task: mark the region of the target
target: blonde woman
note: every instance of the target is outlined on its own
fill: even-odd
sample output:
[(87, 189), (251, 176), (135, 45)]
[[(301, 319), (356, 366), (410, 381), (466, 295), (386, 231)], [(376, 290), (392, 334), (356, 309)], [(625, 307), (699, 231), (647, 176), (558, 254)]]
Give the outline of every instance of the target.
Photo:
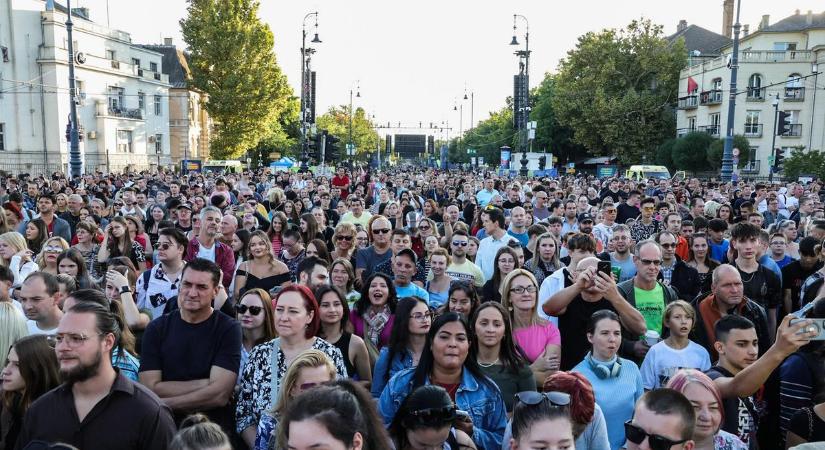
[(35, 272), (39, 269), (38, 265), (32, 260), (32, 253), (28, 248), (25, 239), (22, 234), (14, 231), (0, 234), (0, 265), (7, 267), (11, 270), (14, 275), (14, 280), (13, 287), (17, 287), (21, 285), (23, 281), (30, 273)]
[(293, 399), (303, 392), (321, 384), (333, 381), (338, 377), (335, 366), (326, 354), (320, 350), (310, 349), (299, 354), (284, 375), (278, 400), (271, 410), (267, 411), (261, 416), (254, 441), (254, 446), (245, 438), (248, 445), (256, 450), (264, 450), (273, 448), (277, 435), (278, 422), (291, 403)]
[(14, 343), (19, 339), (29, 334), (25, 318), (17, 308), (10, 302), (0, 302), (0, 361), (5, 362), (7, 358), (9, 350)]
[(35, 261), (41, 271), (56, 275), (58, 274), (57, 259), (60, 254), (69, 248), (69, 244), (61, 237), (56, 236), (48, 239), (44, 242), (40, 254), (36, 257)]
[(7, 220), (7, 214), (5, 209), (1, 207), (0, 208), (0, 234), (1, 234), (14, 230), (10, 226)]
[(290, 283), (291, 277), (288, 267), (274, 256), (270, 239), (265, 232), (258, 230), (251, 234), (247, 248), (249, 260), (242, 263), (237, 270), (235, 275), (234, 298), (238, 298), (249, 289), (260, 288), (268, 292), (274, 288)]
[(503, 306), (510, 312), (513, 328), (513, 337), (515, 341), (523, 350), (529, 362), (538, 386), (542, 386), (546, 377), (559, 369), (561, 350), (561, 337), (558, 329), (554, 324), (539, 317), (537, 310), (538, 285), (534, 276), (531, 272), (523, 269), (515, 269), (507, 275), (501, 283), (500, 290)]
[(334, 249), (330, 256), (333, 260), (338, 259), (345, 259), (349, 261), (354, 265), (354, 258), (355, 242), (357, 231), (355, 226), (349, 222), (343, 222), (336, 225), (333, 237), (334, 245)]

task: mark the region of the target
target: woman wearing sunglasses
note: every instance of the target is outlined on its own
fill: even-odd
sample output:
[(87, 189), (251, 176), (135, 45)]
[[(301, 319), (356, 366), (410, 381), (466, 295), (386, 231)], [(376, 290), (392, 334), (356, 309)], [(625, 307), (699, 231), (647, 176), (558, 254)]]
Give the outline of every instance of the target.
[(69, 248), (69, 245), (63, 238), (55, 236), (47, 239), (43, 245), (40, 254), (35, 258), (35, 262), (38, 266), (40, 271), (50, 273), (54, 275), (59, 274), (58, 270), (57, 261), (58, 257), (61, 253)]
[(265, 450), (274, 449), (277, 439), (278, 421), (290, 405), (295, 397), (319, 385), (335, 380), (337, 376), (335, 366), (326, 354), (318, 350), (311, 349), (305, 351), (298, 355), (284, 376), (278, 401), (272, 409), (262, 414), (258, 426), (253, 449), (258, 450)]
[(529, 391), (516, 394), (516, 403), (513, 414), (512, 425), (512, 436), (509, 440), (509, 450), (530, 450), (535, 448), (540, 442), (541, 448), (551, 450), (575, 450), (575, 439), (573, 423), (570, 417), (570, 408), (571, 400), (568, 394), (554, 391), (542, 393)]
[(633, 416), (634, 406), (643, 393), (643, 388), (640, 370), (634, 362), (618, 357), (617, 353), (622, 340), (620, 319), (617, 314), (609, 310), (600, 310), (592, 314), (587, 327), (587, 339), (592, 345), (592, 349), (579, 364), (574, 367), (573, 371), (582, 373), (592, 384), (596, 400), (605, 415), (611, 448), (618, 449), (625, 443), (625, 434), (624, 423)]
[(721, 429), (724, 418), (724, 407), (721, 396), (715, 382), (702, 372), (694, 369), (682, 369), (672, 376), (668, 382), (667, 387), (682, 393), (692, 404), (696, 417), (694, 432), (692, 438), (695, 443), (694, 450), (747, 450), (748, 446), (741, 441), (738, 437)]
[(335, 232), (333, 236), (334, 246), (330, 257), (334, 259), (346, 259), (355, 267), (355, 240), (357, 231), (354, 225), (348, 222), (343, 223), (339, 223), (335, 228)]
[[(235, 305), (236, 318), (240, 322), (242, 331), (242, 341), (240, 371), (248, 363), (250, 353), (255, 346), (262, 343), (268, 342), (277, 336), (274, 326), (272, 303), (270, 295), (263, 289), (256, 288), (246, 291)], [(240, 376), (237, 383), (240, 384)]]
[(387, 425), (392, 423), (404, 399), (417, 387), (427, 385), (436, 385), (445, 389), (459, 409), (469, 413), (454, 423), (456, 428), (467, 433), (480, 448), (487, 450), (500, 449), (507, 419), (505, 406), (499, 390), (492, 380), (486, 377), (474, 359), (468, 358), (472, 334), (463, 315), (451, 311), (436, 318), (431, 327), (417, 367), (404, 370), (392, 377), (381, 395), (379, 402), (379, 411)]
[(464, 432), (455, 428), (454, 424), (459, 420), (458, 409), (446, 391), (440, 386), (427, 385), (416, 388), (402, 403), (396, 416), (389, 428), (390, 436), (397, 450), (441, 449), (446, 450), (473, 449), (477, 448), (470, 437)]
[(430, 329), (433, 316), (425, 300), (417, 297), (406, 297), (401, 299), (396, 307), (396, 321), (393, 327), (389, 343), (386, 347), (382, 348), (375, 364), (371, 394), (376, 398), (380, 397), (389, 380), (397, 373), (403, 370), (417, 366), (424, 349), (427, 335)]

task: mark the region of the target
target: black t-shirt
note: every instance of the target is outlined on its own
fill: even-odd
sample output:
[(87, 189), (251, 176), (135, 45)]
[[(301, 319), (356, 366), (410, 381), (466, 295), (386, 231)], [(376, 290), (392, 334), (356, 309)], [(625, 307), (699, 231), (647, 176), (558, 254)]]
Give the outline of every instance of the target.
[[(150, 322), (145, 331), (143, 337), (140, 372), (162, 370), (162, 381), (188, 381), (209, 378), (212, 365), (237, 373), (239, 369), (241, 356), (242, 336), (239, 322), (218, 311), (214, 311), (208, 319), (200, 323), (191, 324), (181, 319), (180, 311), (175, 310)], [(202, 412), (228, 432), (234, 431), (234, 409), (230, 403), (224, 406)], [(181, 420), (185, 415), (176, 415), (176, 421)]]
[(821, 418), (810, 408), (803, 408), (795, 413), (790, 420), (788, 427), (788, 431), (792, 432), (802, 438), (809, 442), (820, 442), (825, 441), (825, 421)]
[(617, 211), (616, 223), (621, 224), (625, 224), (628, 219), (633, 219), (637, 218), (640, 214), (639, 208), (630, 206), (623, 202), (616, 207)]
[[(759, 416), (752, 396), (742, 398), (728, 398), (723, 400), (724, 416), (724, 422), (721, 429), (737, 436), (753, 450), (756, 445), (756, 433)], [(732, 373), (720, 366), (714, 366), (705, 373), (713, 380), (724, 377), (734, 377)]]
[(560, 361), (560, 370), (566, 371), (571, 369), (584, 359), (584, 357), (591, 347), (587, 339), (586, 332), (587, 325), (593, 313), (603, 309), (607, 309), (615, 312), (615, 309), (609, 301), (604, 299), (594, 302), (585, 301), (579, 293), (570, 303), (563, 314), (558, 316), (558, 323), (560, 335), (564, 337), (563, 349)]
[(502, 204), (503, 209), (508, 210), (513, 208), (522, 206), (524, 204), (523, 203), (519, 201), (513, 202), (508, 199), (508, 200), (504, 201)]
[(784, 266), (782, 270), (783, 289), (791, 289), (791, 301), (792, 311), (785, 311), (784, 314), (787, 314), (800, 308), (800, 293), (803, 282), (811, 275), (823, 267), (823, 263), (819, 260), (811, 269), (804, 269), (798, 259)]
[(744, 293), (747, 298), (759, 304), (767, 310), (775, 308), (782, 304), (782, 298), (781, 283), (779, 278), (774, 272), (760, 264), (756, 271), (752, 273), (747, 273), (738, 268), (741, 277), (744, 285)]

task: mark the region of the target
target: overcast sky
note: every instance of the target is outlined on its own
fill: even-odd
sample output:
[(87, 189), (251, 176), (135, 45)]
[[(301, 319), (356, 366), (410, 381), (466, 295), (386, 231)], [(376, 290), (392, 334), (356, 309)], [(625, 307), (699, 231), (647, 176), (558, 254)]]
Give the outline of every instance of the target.
[[(260, 17), (273, 29), (277, 60), (297, 93), (300, 76), (301, 21), (306, 13), (317, 10), (319, 14), (319, 35), (323, 43), (318, 45), (312, 65), (318, 74), (317, 96), (320, 114), (332, 105), (348, 104), (350, 91), (360, 79), (361, 99), (355, 99), (355, 107), (362, 106), (380, 122), (416, 126), (420, 123), (448, 121), (457, 132), (459, 128), (459, 112), (452, 109), (466, 91), (475, 93), (474, 122), (487, 118), (488, 112), (500, 108), (508, 95), (512, 95), (512, 76), (518, 71), (517, 60), (509, 43), (513, 34), (513, 13), (523, 14), (530, 21), (531, 87), (536, 86), (546, 72), (554, 72), (567, 51), (574, 47), (578, 36), (590, 31), (624, 26), (632, 20), (643, 16), (663, 25), (666, 34), (672, 34), (681, 18), (720, 34), (722, 25), (722, 0), (695, 0), (678, 2), (673, 0), (587, 0), (567, 1), (419, 0), (415, 2), (390, 0), (261, 0)], [(186, 15), (186, 0), (109, 0), (110, 26), (130, 32), (135, 43), (160, 43), (163, 37), (173, 36), (176, 44), (183, 45), (178, 21)], [(788, 1), (744, 0), (741, 21), (755, 30), (763, 14), (769, 14), (773, 23), (800, 10), (825, 11), (823, 0), (792, 0)], [(74, 0), (91, 9), (92, 20), (106, 24), (106, 0)], [(470, 103), (466, 101), (462, 128), (468, 129), (470, 121)], [(523, 48), (524, 22), (519, 21), (518, 38)], [(314, 21), (308, 22), (309, 42), (314, 32)]]

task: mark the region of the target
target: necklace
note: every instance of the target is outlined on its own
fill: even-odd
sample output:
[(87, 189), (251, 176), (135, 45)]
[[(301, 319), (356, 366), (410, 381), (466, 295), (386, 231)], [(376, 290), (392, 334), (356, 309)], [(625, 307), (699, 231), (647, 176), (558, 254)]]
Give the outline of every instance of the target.
[(496, 360), (491, 363), (488, 364), (482, 363), (479, 359), (478, 364), (479, 366), (484, 368), (488, 368), (498, 363), (499, 362), (499, 358), (496, 359)]

